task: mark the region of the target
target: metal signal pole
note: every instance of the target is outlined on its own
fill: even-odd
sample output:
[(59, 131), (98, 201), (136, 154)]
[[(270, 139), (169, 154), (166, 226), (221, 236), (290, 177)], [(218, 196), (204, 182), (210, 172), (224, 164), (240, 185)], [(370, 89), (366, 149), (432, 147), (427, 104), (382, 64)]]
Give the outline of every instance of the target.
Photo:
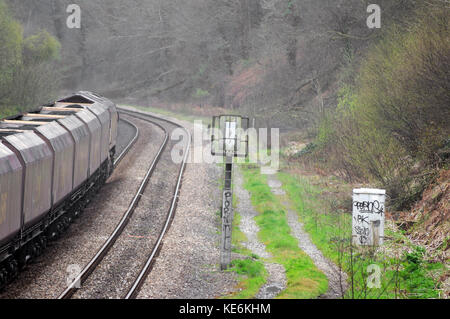
[(213, 117), (211, 141), (211, 151), (212, 155), (216, 155), (223, 156), (225, 161), (224, 184), (222, 207), (222, 236), (221, 241), (220, 264), (221, 270), (227, 269), (231, 263), (231, 245), (232, 233), (233, 211), (233, 193), (232, 189), (233, 157), (246, 157), (248, 153), (248, 132), (241, 132), (248, 129), (248, 125), (249, 119), (233, 115), (222, 115)]

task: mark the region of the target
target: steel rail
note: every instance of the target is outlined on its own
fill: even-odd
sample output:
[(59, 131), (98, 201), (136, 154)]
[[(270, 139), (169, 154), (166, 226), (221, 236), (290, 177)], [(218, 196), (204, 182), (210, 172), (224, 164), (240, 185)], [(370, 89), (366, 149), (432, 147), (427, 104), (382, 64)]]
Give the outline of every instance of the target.
[(191, 136), (190, 132), (179, 124), (172, 121), (145, 113), (121, 109), (122, 112), (136, 115), (137, 114), (143, 116), (157, 119), (166, 122), (183, 129), (186, 133), (187, 137), (187, 144), (184, 150), (184, 157), (178, 175), (177, 183), (175, 187), (171, 205), (167, 217), (165, 224), (149, 257), (132, 286), (123, 299), (132, 299), (136, 298), (148, 274), (152, 268), (156, 258), (159, 254), (162, 247), (162, 242), (172, 222), (179, 198), (179, 192), (182, 182), (182, 178), (186, 165), (191, 143)]
[(129, 150), (130, 150), (137, 140), (139, 136), (140, 132), (139, 133), (139, 128), (131, 122), (125, 119), (120, 119), (120, 121), (122, 121), (128, 124), (133, 127), (136, 131), (136, 133), (135, 135), (129, 143), (120, 154), (120, 155), (114, 160), (113, 165), (115, 169), (124, 157), (125, 157)]
[(159, 124), (151, 121), (147, 120), (162, 129), (165, 134), (164, 140), (159, 149), (159, 150), (145, 176), (136, 194), (130, 204), (127, 210), (111, 235), (96, 254), (66, 289), (60, 295), (57, 299), (70, 299), (73, 295), (81, 286), (100, 263), (112, 247), (128, 223), (134, 211), (137, 206), (142, 195), (154, 171), (155, 167), (159, 160), (163, 151), (167, 145), (169, 137), (167, 130)]

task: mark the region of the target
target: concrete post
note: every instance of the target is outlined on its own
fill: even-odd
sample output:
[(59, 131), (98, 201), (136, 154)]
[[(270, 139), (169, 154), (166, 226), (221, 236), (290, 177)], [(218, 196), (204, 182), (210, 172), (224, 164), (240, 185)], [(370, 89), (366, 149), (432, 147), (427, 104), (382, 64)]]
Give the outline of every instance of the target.
[(231, 262), (231, 240), (232, 232), (233, 210), (233, 205), (232, 201), (233, 197), (232, 188), (232, 173), (233, 157), (227, 156), (225, 166), (225, 180), (223, 196), (222, 217), (222, 229), (221, 252), (221, 270), (227, 269)]

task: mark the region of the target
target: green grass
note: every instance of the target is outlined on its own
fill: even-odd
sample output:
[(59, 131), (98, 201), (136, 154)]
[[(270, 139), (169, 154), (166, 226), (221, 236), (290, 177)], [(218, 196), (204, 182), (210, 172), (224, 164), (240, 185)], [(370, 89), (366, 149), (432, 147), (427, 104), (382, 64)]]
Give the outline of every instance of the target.
[(351, 234), (351, 214), (339, 214), (327, 213), (325, 205), (321, 202), (319, 189), (313, 186), (304, 179), (297, 178), (284, 172), (278, 174), (278, 178), (283, 184), (283, 188), (287, 194), (294, 210), (298, 213), (300, 219), (304, 224), (305, 229), (310, 235), (315, 245), (321, 250), (324, 255), (335, 263), (339, 263), (339, 254), (335, 247), (332, 243), (334, 239), (348, 238)]
[[(323, 192), (331, 190), (323, 187), (313, 186), (306, 177), (293, 176), (286, 173), (279, 173), (279, 178), (294, 208), (305, 226), (305, 230), (309, 233), (314, 244), (322, 251), (325, 256), (339, 265), (349, 274), (349, 279), (353, 273), (353, 289), (348, 289), (346, 298), (374, 298), (378, 299), (395, 298), (439, 298), (439, 288), (434, 278), (439, 277), (445, 270), (445, 266), (440, 263), (431, 263), (424, 260), (424, 249), (418, 246), (413, 245), (401, 231), (394, 231), (386, 229), (386, 236), (391, 238), (387, 245), (401, 247), (406, 251), (397, 258), (388, 255), (381, 251), (375, 253), (371, 248), (354, 248), (353, 252), (349, 250), (350, 244), (342, 244), (343, 240), (351, 238), (351, 215), (337, 212), (332, 210), (324, 197)], [(368, 275), (367, 267), (373, 264), (378, 265), (381, 269), (381, 288), (368, 289), (367, 284)]]
[(277, 298), (284, 299), (299, 299), (314, 298), (326, 292), (328, 288), (328, 282), (326, 276), (317, 269), (310, 257), (303, 252), (298, 246), (298, 241), (290, 233), (290, 228), (287, 222), (286, 212), (278, 197), (272, 194), (265, 176), (260, 174), (259, 168), (252, 165), (241, 165), (244, 178), (244, 186), (251, 194), (251, 200), (254, 207), (261, 214), (255, 218), (255, 220), (260, 229), (258, 236), (261, 241), (266, 245), (267, 249), (273, 256), (272, 261), (280, 264), (286, 269), (287, 285), (285, 290), (281, 292)]
[(242, 243), (247, 241), (247, 238), (245, 234), (240, 230), (239, 226), (241, 218), (240, 214), (236, 211), (234, 213), (233, 225), (232, 234), (232, 252), (234, 252), (243, 255), (255, 258), (258, 258), (258, 256), (254, 255), (251, 251), (243, 246)]
[[(310, 258), (298, 248), (298, 241), (290, 234), (290, 230), (286, 217), (286, 210), (281, 201), (286, 204), (285, 198), (287, 198), (291, 209), (295, 210), (313, 242), (323, 253), (328, 258), (343, 268), (349, 275), (349, 282), (353, 274), (353, 287), (348, 289), (345, 297), (359, 299), (426, 298), (439, 298), (439, 286), (436, 280), (446, 271), (445, 264), (425, 261), (424, 249), (411, 243), (409, 239), (401, 232), (386, 228), (385, 235), (389, 238), (388, 249), (392, 246), (401, 247), (403, 252), (395, 258), (382, 250), (376, 252), (371, 248), (362, 248), (354, 247), (350, 250), (349, 239), (351, 235), (351, 214), (338, 211), (330, 204), (335, 196), (336, 190), (349, 185), (339, 185), (335, 179), (328, 179), (325, 187), (312, 178), (279, 173), (278, 177), (287, 193), (286, 197), (275, 196), (270, 190), (265, 176), (260, 174), (259, 166), (244, 164), (240, 166), (244, 177), (244, 186), (251, 194), (252, 205), (259, 214), (255, 219), (260, 229), (258, 236), (273, 256), (269, 261), (279, 263), (286, 269), (287, 289), (279, 294), (278, 298), (314, 298), (325, 292), (328, 288), (327, 278), (316, 267)], [(233, 251), (247, 257), (245, 260), (234, 261), (231, 270), (236, 272), (240, 277), (240, 291), (229, 297), (236, 298), (253, 298), (268, 277), (261, 261), (240, 243), (247, 241), (246, 235), (239, 230), (240, 216), (235, 210), (235, 218), (233, 222)], [(381, 267), (380, 288), (369, 288), (367, 284), (370, 274), (367, 269), (371, 264)], [(351, 195), (351, 188), (344, 190)], [(234, 206), (238, 203), (235, 197)]]
[[(239, 283), (237, 292), (225, 297), (225, 298), (244, 299), (254, 298), (260, 289), (266, 282), (268, 275), (263, 263), (258, 256), (254, 254), (248, 249), (244, 247), (243, 243), (247, 241), (246, 235), (241, 231), (239, 227), (241, 219), (241, 216), (236, 209), (239, 199), (234, 195), (233, 200), (234, 215), (232, 227), (232, 252), (239, 254), (246, 259), (241, 259), (233, 260), (231, 266), (228, 271), (232, 271), (238, 274)], [(223, 189), (223, 180), (221, 180), (221, 189)]]
[(241, 299), (249, 299), (253, 298), (258, 292), (261, 287), (265, 284), (267, 276), (267, 272), (262, 261), (252, 258), (245, 259), (241, 259), (233, 260), (230, 270), (236, 272), (239, 276), (240, 281), (238, 287), (239, 291), (238, 292), (226, 297), (226, 298)]

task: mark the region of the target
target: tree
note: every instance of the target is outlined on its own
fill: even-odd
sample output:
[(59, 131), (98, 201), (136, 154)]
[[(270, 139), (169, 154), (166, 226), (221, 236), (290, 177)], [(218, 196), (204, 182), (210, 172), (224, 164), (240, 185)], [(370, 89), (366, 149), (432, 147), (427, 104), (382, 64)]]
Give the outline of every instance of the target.
[(9, 102), (8, 92), (11, 87), (14, 75), (14, 70), (21, 64), (22, 58), (22, 29), (19, 23), (18, 23), (12, 19), (4, 2), (0, 1), (0, 63), (0, 104), (3, 105)]
[(0, 42), (2, 45), (0, 48), (0, 111), (3, 116), (27, 109), (28, 107), (35, 106), (51, 96), (52, 90), (55, 83), (55, 75), (49, 67), (49, 62), (59, 57), (60, 43), (46, 31), (42, 31), (35, 35), (30, 36), (26, 38), (23, 37), (23, 30), (19, 23), (13, 19), (3, 0), (0, 0)]

